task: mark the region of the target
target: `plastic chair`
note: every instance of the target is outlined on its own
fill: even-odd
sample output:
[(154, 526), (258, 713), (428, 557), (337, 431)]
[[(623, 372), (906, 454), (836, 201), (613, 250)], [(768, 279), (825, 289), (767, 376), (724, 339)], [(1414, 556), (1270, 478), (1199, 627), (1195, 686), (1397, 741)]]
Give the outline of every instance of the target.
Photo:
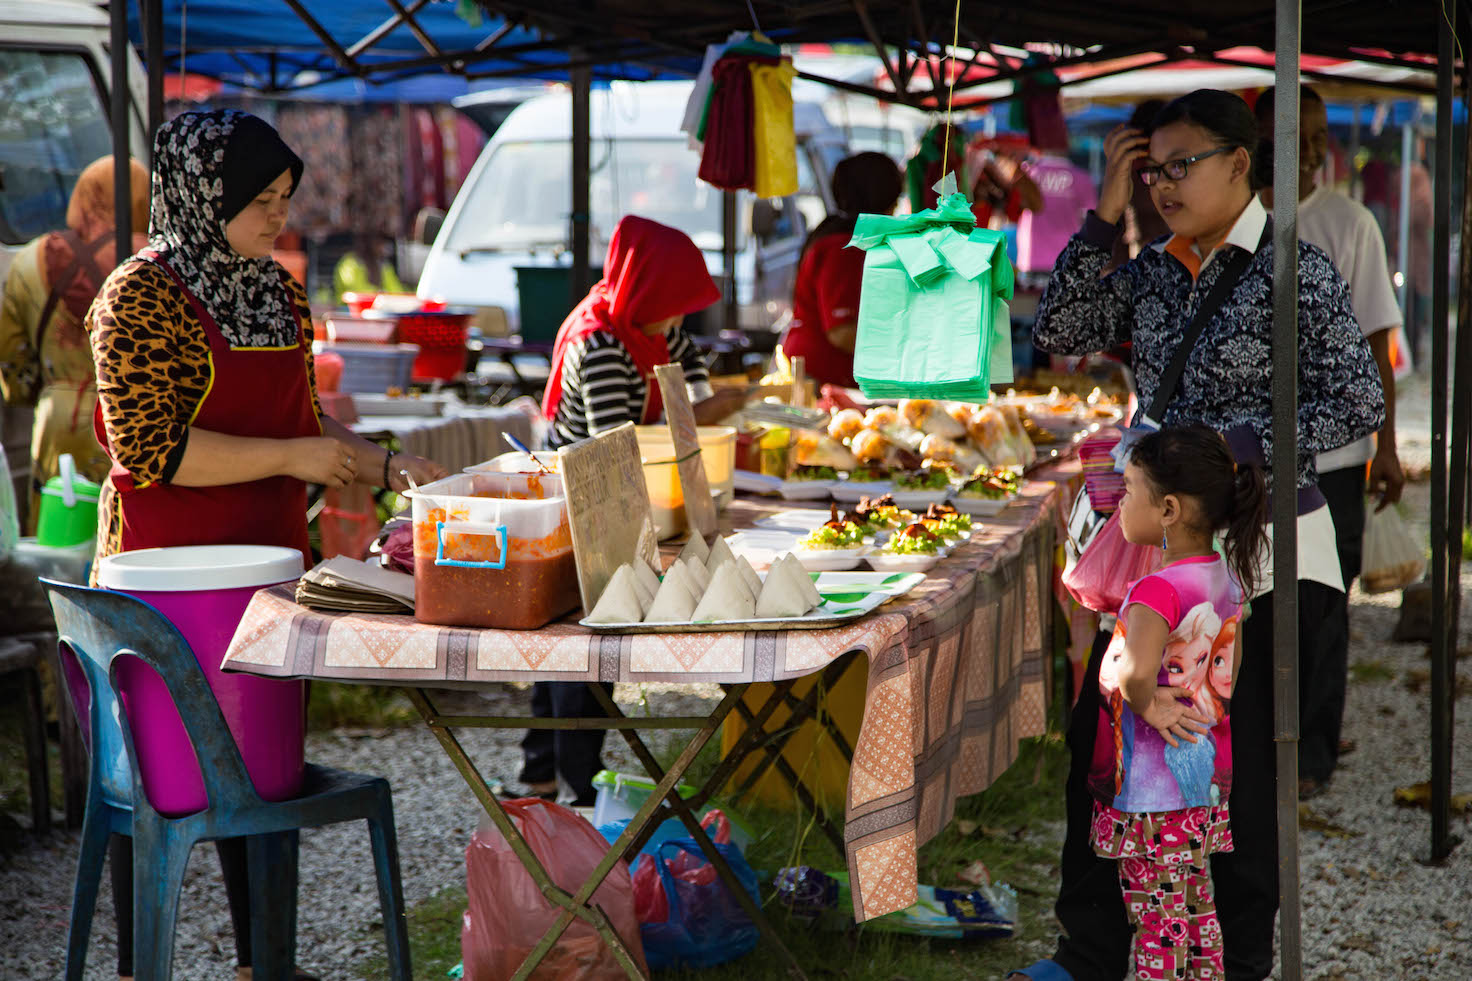
[[(134, 951), (136, 976), (151, 981), (170, 980), (179, 895), (189, 855), (195, 843), (246, 835), (249, 854), (253, 975), (259, 981), (289, 981), (294, 975), (295, 951), (298, 829), (362, 819), (368, 822), (385, 931), (390, 978), (411, 981), (411, 969), (390, 788), (386, 780), (307, 764), (300, 797), (271, 803), (257, 796), (236, 745), (192, 651), (178, 630), (151, 606), (128, 595), (42, 579), (55, 613), (64, 676), (93, 759), (68, 938), (66, 981), (81, 980), (109, 834), (132, 835), (134, 859)], [(116, 663), (129, 655), (149, 665), (167, 685), (199, 761), (210, 806), (203, 811), (174, 819), (160, 815), (137, 789), (144, 786), (116, 690)]]

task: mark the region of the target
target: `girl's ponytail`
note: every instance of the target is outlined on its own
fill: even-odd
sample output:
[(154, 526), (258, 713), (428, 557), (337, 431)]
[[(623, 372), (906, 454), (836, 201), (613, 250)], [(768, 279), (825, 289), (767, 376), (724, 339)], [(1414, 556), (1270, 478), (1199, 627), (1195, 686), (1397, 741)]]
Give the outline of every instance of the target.
[(1269, 516), (1269, 498), (1265, 474), (1260, 467), (1250, 464), (1239, 464), (1234, 466), (1232, 507), (1222, 540), (1223, 551), (1229, 567), (1248, 597), (1253, 595), (1259, 583), (1259, 560), (1269, 545), (1265, 529)]

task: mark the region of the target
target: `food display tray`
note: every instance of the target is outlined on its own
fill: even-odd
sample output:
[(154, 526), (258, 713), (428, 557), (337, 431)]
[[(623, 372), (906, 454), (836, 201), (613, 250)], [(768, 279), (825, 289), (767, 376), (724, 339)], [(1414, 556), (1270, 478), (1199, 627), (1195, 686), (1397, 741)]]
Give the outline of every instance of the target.
[(586, 619), (579, 621), (581, 625), (596, 633), (648, 633), (655, 634), (742, 631), (776, 631), (831, 628), (855, 620), (891, 600), (904, 595), (926, 579), (922, 573), (836, 572), (822, 572), (813, 577), (823, 601), (818, 607), (800, 618), (764, 618), (699, 622), (589, 623)]

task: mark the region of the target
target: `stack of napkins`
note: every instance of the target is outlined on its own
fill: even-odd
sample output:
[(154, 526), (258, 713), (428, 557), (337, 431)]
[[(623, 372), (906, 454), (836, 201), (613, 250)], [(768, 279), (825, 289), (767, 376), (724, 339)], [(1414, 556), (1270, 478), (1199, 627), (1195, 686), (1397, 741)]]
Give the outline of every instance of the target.
[(708, 548), (703, 538), (694, 533), (661, 582), (643, 560), (618, 567), (587, 619), (590, 624), (736, 621), (802, 617), (821, 603), (821, 598), (810, 577), (790, 552), (772, 564), (764, 583), (744, 557), (735, 556), (724, 539), (719, 537)]
[(413, 612), (415, 604), (414, 578), (406, 573), (383, 568), (376, 563), (356, 560), (346, 556), (337, 556), (317, 564), (298, 581), (295, 596), (297, 603), (320, 611), (400, 614)]

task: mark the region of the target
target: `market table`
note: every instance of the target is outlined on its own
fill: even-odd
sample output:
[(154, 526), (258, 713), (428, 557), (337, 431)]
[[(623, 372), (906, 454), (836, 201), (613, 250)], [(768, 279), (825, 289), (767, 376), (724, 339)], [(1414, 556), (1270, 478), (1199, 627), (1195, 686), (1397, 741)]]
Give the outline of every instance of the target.
[[(775, 632), (621, 635), (592, 633), (569, 618), (535, 631), (474, 630), (420, 624), (407, 616), (322, 613), (295, 604), (291, 585), (257, 592), (225, 656), (224, 668), (267, 676), (402, 686), (488, 813), (549, 897), (565, 911), (517, 976), (524, 978), (575, 915), (595, 924), (635, 977), (638, 973), (600, 911), (585, 904), (619, 856), (633, 852), (664, 816), (678, 816), (706, 847), (694, 814), (747, 753), (768, 752), (766, 722), (798, 678), (835, 669), (843, 656), (861, 651), (870, 661), (863, 721), (854, 744), (842, 836), (858, 921), (908, 907), (917, 900), (917, 849), (950, 823), (956, 799), (982, 791), (1014, 761), (1020, 741), (1046, 730), (1055, 529), (1065, 485), (1077, 479), (1077, 465), (1069, 461), (1024, 484), (1020, 498), (998, 517), (987, 520), (909, 594), (850, 624), (830, 629)], [(604, 728), (621, 732), (658, 785), (588, 883), (572, 896), (552, 886), (454, 735), (456, 727), (531, 728)], [(613, 717), (589, 720), (446, 716), (435, 709), (432, 688), (474, 688), (507, 681), (587, 681)], [(727, 695), (707, 718), (624, 718), (597, 682), (720, 683)], [(748, 715), (746, 734), (694, 800), (683, 800), (672, 789), (751, 684), (776, 682), (768, 703)], [(696, 729), (675, 763), (665, 773), (641, 741), (639, 730)], [(794, 504), (742, 498), (722, 516), (726, 534)], [(749, 908), (754, 920), (786, 952), (758, 909)], [(706, 851), (725, 878), (724, 861), (708, 846)]]

